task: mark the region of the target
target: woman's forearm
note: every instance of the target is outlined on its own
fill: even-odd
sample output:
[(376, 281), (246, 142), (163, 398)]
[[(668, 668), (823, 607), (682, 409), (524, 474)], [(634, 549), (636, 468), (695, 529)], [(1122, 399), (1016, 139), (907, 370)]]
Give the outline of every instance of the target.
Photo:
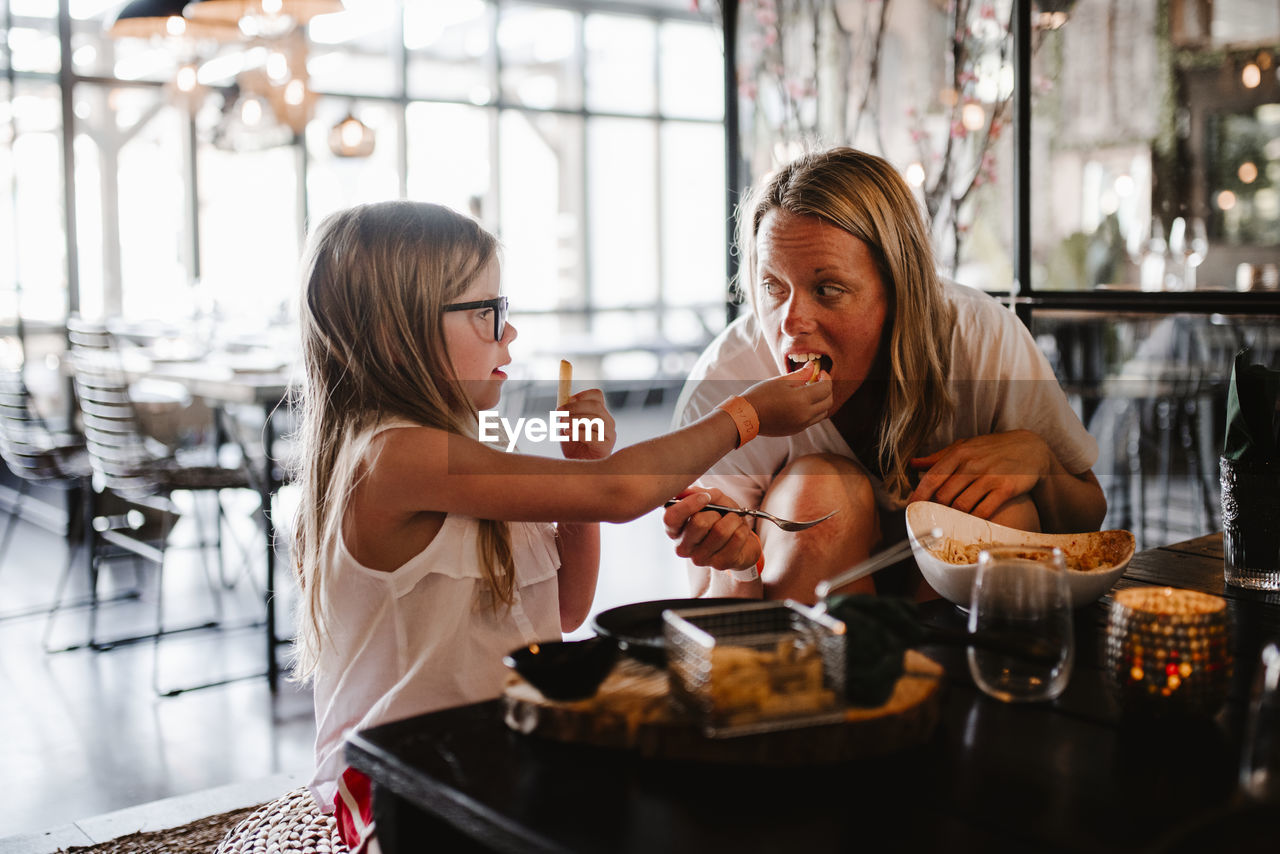
[(1106, 513), (1106, 499), (1098, 480), (1091, 470), (1078, 475), (1068, 472), (1052, 454), (1051, 472), (1042, 478), (1030, 493), (1040, 517), (1042, 530), (1047, 533), (1070, 533), (1099, 530)]

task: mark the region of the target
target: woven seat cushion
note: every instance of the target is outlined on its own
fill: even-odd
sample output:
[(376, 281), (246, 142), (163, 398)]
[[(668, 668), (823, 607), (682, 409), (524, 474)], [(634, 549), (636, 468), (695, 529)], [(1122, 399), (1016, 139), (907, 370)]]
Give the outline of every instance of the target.
[(229, 832), (216, 849), (215, 854), (254, 854), (270, 852), (299, 852), (303, 854), (339, 854), (349, 851), (338, 834), (335, 816), (321, 814), (306, 788), (298, 788), (261, 807)]

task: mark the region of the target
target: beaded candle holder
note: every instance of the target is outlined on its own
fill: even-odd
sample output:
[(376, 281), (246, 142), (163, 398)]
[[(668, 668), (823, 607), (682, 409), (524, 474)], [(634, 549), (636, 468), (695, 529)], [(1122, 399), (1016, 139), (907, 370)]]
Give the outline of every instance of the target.
[(1126, 712), (1135, 710), (1159, 714), (1213, 715), (1224, 703), (1233, 668), (1230, 615), (1222, 598), (1194, 591), (1165, 587), (1157, 588), (1131, 588), (1115, 593), (1107, 624), (1106, 661), (1108, 679)]

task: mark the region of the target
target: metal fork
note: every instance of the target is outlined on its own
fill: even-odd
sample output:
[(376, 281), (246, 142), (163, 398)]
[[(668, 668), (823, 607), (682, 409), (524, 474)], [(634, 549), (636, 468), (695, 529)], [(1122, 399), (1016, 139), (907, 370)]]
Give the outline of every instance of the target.
[[(783, 519), (761, 510), (731, 507), (713, 504), (709, 504), (700, 509), (717, 512), (723, 515), (729, 513), (760, 518), (771, 522), (778, 526), (782, 531), (793, 532), (802, 531), (820, 523), (835, 515), (837, 511), (833, 511), (815, 520), (800, 522)], [(665, 502), (664, 506), (671, 506), (683, 499), (673, 498)]]

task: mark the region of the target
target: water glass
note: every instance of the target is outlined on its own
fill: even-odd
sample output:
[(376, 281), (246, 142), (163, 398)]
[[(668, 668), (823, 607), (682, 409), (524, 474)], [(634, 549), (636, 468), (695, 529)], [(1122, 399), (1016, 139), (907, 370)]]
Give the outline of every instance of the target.
[(1258, 801), (1280, 801), (1280, 646), (1273, 642), (1267, 644), (1262, 651), (1258, 672), (1255, 678), (1244, 737), (1239, 780), (1241, 793), (1248, 799)]
[(1064, 691), (1070, 676), (1074, 655), (1072, 609), (1063, 553), (1057, 548), (1024, 547), (996, 548), (981, 551), (971, 595), (968, 627), (970, 633), (1000, 633), (1015, 643), (1022, 641), (1056, 651), (1048, 660), (1034, 660), (999, 650), (969, 646), (968, 667), (975, 682), (986, 694), (1006, 702), (1053, 700)]

